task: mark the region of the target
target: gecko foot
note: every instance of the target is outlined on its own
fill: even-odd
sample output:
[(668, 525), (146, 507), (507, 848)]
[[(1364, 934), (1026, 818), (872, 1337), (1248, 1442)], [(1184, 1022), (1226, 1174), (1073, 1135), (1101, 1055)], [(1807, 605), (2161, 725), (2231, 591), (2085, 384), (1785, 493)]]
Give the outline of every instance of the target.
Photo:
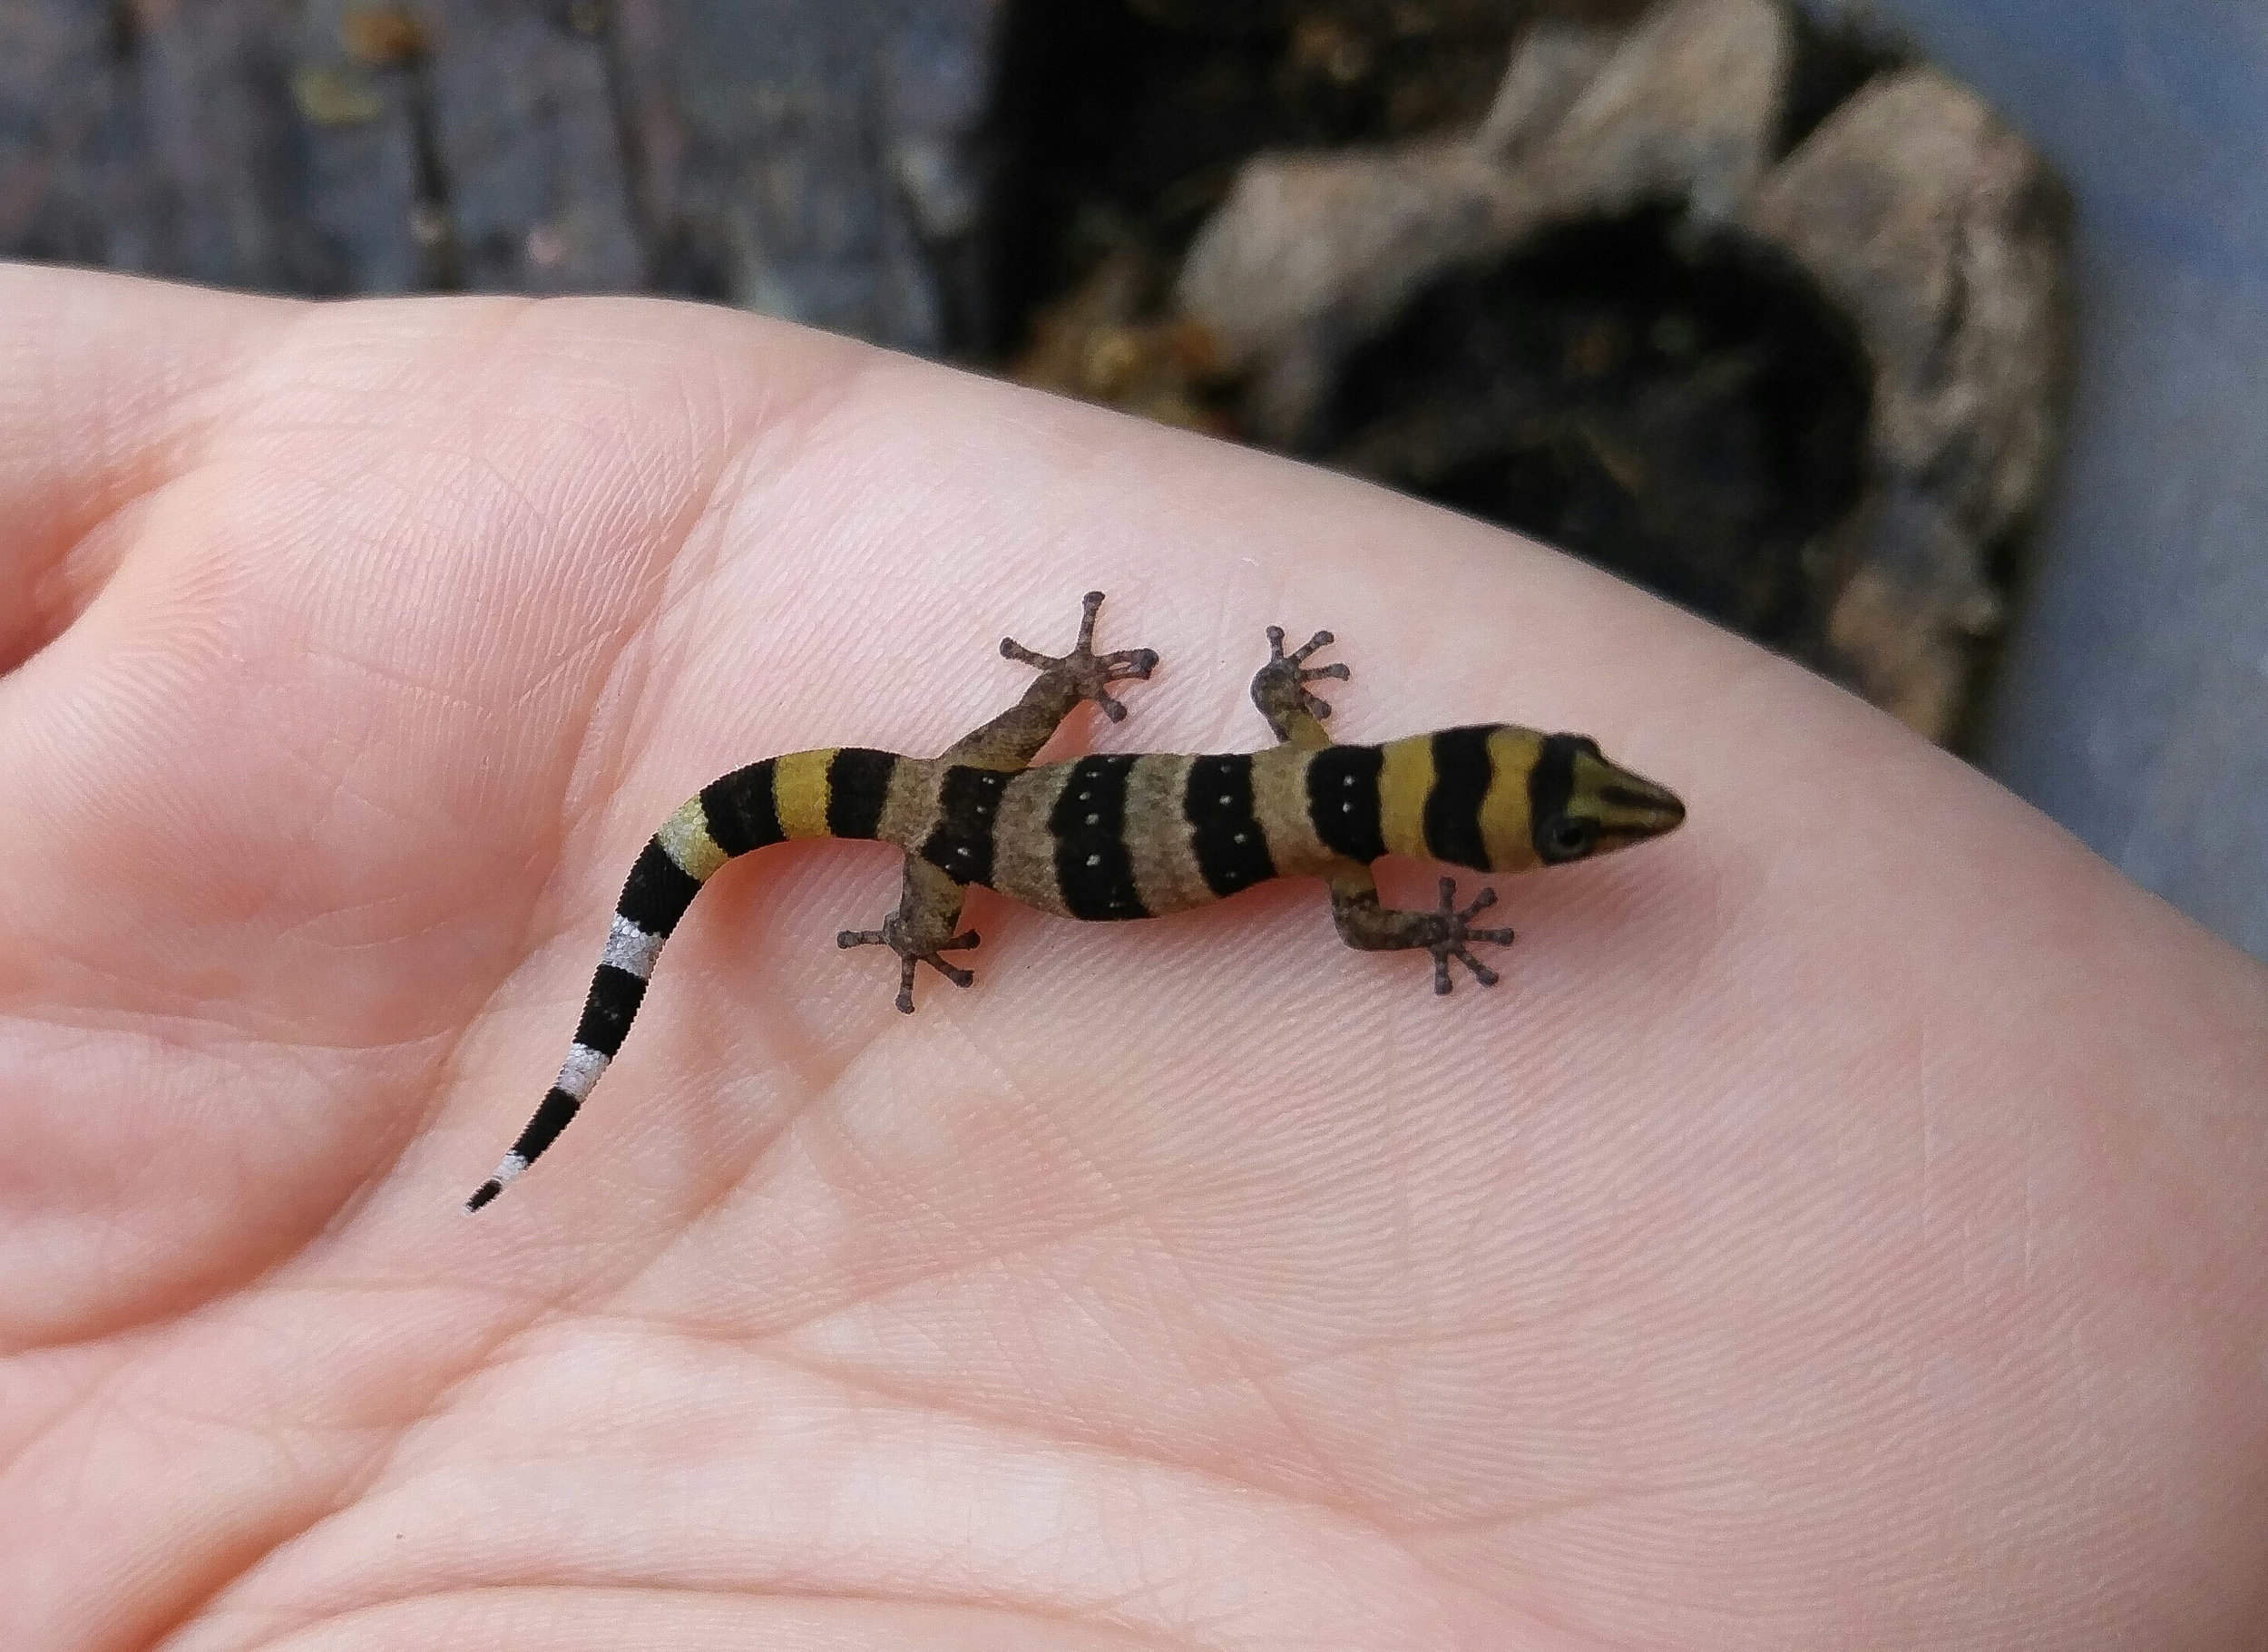
[(1285, 633), (1279, 626), (1266, 628), (1271, 657), (1254, 677), (1249, 689), (1252, 699), (1281, 739), (1289, 736), (1291, 718), (1303, 711), (1320, 720), (1329, 718), (1333, 707), (1305, 688), (1306, 683), (1324, 679), (1348, 680), (1352, 671), (1344, 662), (1310, 669), (1305, 662), (1317, 651), (1335, 642), (1334, 632), (1319, 630), (1307, 642), (1287, 655), (1284, 648)]
[(1041, 655), (1008, 638), (1001, 642), (1001, 654), (1048, 672), (1061, 673), (1068, 678), (1080, 698), (1093, 702), (1110, 721), (1120, 721), (1128, 715), (1124, 705), (1107, 693), (1107, 685), (1120, 680), (1148, 679), (1159, 660), (1156, 651), (1149, 649), (1128, 650), (1097, 656), (1090, 649), (1099, 609), (1104, 593), (1091, 591), (1082, 598), (1082, 619), (1074, 650), (1061, 657)]
[(914, 1012), (913, 985), (917, 963), (928, 963), (957, 986), (966, 988), (973, 982), (973, 973), (944, 961), (941, 955), (944, 952), (975, 949), (981, 941), (977, 932), (962, 932), (931, 948), (918, 948), (907, 935), (900, 917), (894, 913), (885, 919), (882, 929), (864, 932), (840, 931), (837, 936), (838, 948), (847, 949), (864, 945), (888, 945), (901, 959), (900, 983), (894, 1005), (902, 1014)]
[(1455, 880), (1444, 877), (1439, 883), (1439, 909), (1425, 915), (1425, 937), (1421, 943), (1432, 956), (1434, 968), (1433, 990), (1437, 995), (1447, 995), (1453, 988), (1448, 962), (1453, 957), (1465, 965), (1481, 986), (1494, 986), (1500, 980), (1499, 974), (1473, 956), (1467, 943), (1477, 941), (1498, 945), (1509, 945), (1515, 938), (1511, 928), (1471, 929), (1471, 920), (1497, 901), (1495, 890), (1484, 886), (1462, 910), (1455, 907)]
[(1311, 669), (1304, 663), (1320, 650), (1335, 643), (1334, 634), (1327, 630), (1316, 631), (1308, 641), (1286, 655), (1284, 648), (1285, 633), (1280, 627), (1271, 626), (1266, 629), (1271, 652), (1269, 660), (1256, 675), (1253, 689), (1256, 699), (1260, 695), (1264, 679), (1274, 692), (1293, 694), (1305, 709), (1322, 720), (1333, 712), (1330, 704), (1305, 689), (1304, 685), (1314, 680), (1328, 679), (1344, 681), (1351, 679), (1351, 669), (1342, 661)]

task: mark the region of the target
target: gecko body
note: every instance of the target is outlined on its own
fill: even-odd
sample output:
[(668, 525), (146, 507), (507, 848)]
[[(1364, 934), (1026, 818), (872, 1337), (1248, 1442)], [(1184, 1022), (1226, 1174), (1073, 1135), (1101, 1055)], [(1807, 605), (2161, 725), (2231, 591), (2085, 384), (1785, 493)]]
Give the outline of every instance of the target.
[(911, 1013), (915, 967), (925, 963), (962, 987), (973, 977), (942, 955), (978, 944), (958, 924), (967, 888), (981, 885), (1039, 910), (1088, 921), (1133, 920), (1188, 910), (1279, 876), (1324, 877), (1341, 938), (1356, 949), (1429, 951), (1436, 992), (1449, 992), (1452, 957), (1487, 986), (1498, 978), (1470, 952), (1471, 942), (1510, 944), (1512, 931), (1470, 926), (1496, 896), (1487, 888), (1461, 910), (1446, 878), (1436, 911), (1393, 910), (1380, 902), (1369, 865), (1386, 854), (1421, 857), (1491, 874), (1578, 860), (1665, 834), (1684, 819), (1684, 806), (1667, 789), (1608, 762), (1589, 738), (1497, 724), (1458, 728), (1375, 745), (1334, 745), (1322, 725), (1330, 709), (1305, 685), (1350, 675), (1345, 665), (1307, 666), (1328, 631), (1287, 655), (1278, 629), (1251, 693), (1279, 744), (1254, 754), (1098, 754), (1035, 767), (1037, 752), (1080, 702), (1092, 702), (1115, 722), (1126, 715), (1108, 686), (1149, 676), (1158, 661), (1153, 650), (1091, 651), (1100, 592), (1089, 592), (1075, 649), (1048, 657), (1003, 640), (1002, 651), (1041, 670), (1019, 703), (931, 759), (861, 748), (822, 748), (766, 758), (717, 779), (679, 807), (643, 848), (622, 891), (566, 1062), (533, 1119), (466, 1208), (476, 1211), (530, 1166), (570, 1121), (622, 1043), (662, 946), (705, 882), (732, 858), (785, 841), (826, 837), (888, 841), (904, 853), (901, 902), (878, 930), (838, 934), (839, 946), (885, 945), (901, 960), (897, 1009)]

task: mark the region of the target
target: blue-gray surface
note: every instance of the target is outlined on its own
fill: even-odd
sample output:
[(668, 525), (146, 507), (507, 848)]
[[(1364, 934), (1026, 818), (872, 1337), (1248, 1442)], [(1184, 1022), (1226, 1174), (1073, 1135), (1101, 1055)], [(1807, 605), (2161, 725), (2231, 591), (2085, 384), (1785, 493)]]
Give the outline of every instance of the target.
[(2255, 954), (2268, 959), (2268, 4), (2242, 0), (1879, 0), (1876, 10), (1982, 92), (2044, 148), (2073, 184), (2078, 205), (2081, 358), (2069, 443), (1984, 746), (1987, 766), (2126, 872)]

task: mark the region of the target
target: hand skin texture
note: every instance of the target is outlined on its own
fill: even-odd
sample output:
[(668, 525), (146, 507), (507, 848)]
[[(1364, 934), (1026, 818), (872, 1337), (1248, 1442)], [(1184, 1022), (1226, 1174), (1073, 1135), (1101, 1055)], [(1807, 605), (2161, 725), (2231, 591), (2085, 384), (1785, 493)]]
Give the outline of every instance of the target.
[[(2116, 875), (2002, 790), (1840, 692), (1593, 572), (1491, 530), (1344, 479), (748, 317), (645, 301), (409, 301), (308, 308), (74, 273), (0, 269), (0, 1645), (11, 1652), (982, 1648), (983, 1652), (2222, 1647), (2268, 1646), (2268, 975)], [(1344, 950), (1312, 883), (1146, 924), (1077, 925), (974, 895), (973, 990), (923, 975), (917, 1015), (894, 1012), (892, 959), (833, 944), (895, 898), (894, 857), (872, 845), (781, 847), (720, 875), (679, 929), (621, 1057), (556, 1149), (487, 1212), (459, 1214), (556, 1070), (623, 875), (646, 835), (699, 784), (761, 754), (846, 742), (933, 753), (1022, 690), (998, 638), (1066, 645), (1088, 588), (1106, 589), (1101, 644), (1162, 651), (1118, 728), (1082, 708), (1051, 749), (1252, 749), (1266, 737), (1244, 692), (1268, 624), (1339, 631), (1336, 732), (1360, 739), (1495, 718), (1583, 731), (1689, 802), (1682, 832), (1609, 861), (1504, 881), (1504, 985), (1434, 998), (1425, 959)], [(1432, 869), (1403, 865), (1386, 893), (1430, 905)]]

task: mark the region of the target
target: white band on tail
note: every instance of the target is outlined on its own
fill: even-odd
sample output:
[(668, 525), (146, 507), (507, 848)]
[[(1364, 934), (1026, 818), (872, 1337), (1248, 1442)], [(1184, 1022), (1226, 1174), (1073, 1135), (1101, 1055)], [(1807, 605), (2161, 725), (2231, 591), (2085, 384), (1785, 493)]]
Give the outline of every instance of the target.
[(587, 1099), (592, 1087), (609, 1064), (610, 1058), (602, 1052), (579, 1043), (572, 1045), (554, 1086), (580, 1102)]
[(614, 966), (641, 980), (649, 979), (664, 940), (663, 936), (648, 933), (619, 913), (613, 916), (601, 961), (602, 964)]

